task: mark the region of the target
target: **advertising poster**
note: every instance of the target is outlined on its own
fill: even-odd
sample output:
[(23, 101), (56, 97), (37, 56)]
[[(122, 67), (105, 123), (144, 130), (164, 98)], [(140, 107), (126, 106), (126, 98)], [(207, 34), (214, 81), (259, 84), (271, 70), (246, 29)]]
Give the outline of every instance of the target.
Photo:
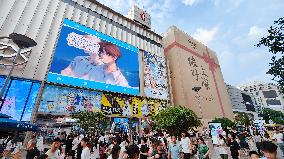
[(168, 89), (168, 85), (167, 68), (165, 59), (154, 54), (148, 52), (144, 52), (144, 59), (143, 57), (144, 65), (144, 80), (145, 78), (144, 87), (144, 91), (147, 97), (162, 99), (169, 99)]
[(135, 95), (139, 95), (139, 73), (138, 52), (138, 48), (106, 35), (69, 20), (65, 19), (62, 27), (60, 33), (51, 66), (48, 74), (47, 81), (51, 82), (77, 86), (96, 89), (122, 93)]
[(121, 94), (110, 94), (104, 93), (102, 96), (102, 104), (101, 111), (106, 115), (119, 116), (119, 117), (123, 116), (124, 117), (128, 117), (132, 116), (131, 99), (129, 96)]
[(160, 105), (159, 100), (152, 99), (148, 99), (147, 101), (149, 113), (147, 116), (147, 117), (151, 116), (156, 115), (158, 109)]
[(6, 92), (5, 99), (3, 103), (2, 104), (0, 113), (2, 113), (12, 117), (11, 119), (20, 121), (21, 120), (26, 121), (30, 121), (32, 112), (34, 107), (35, 101), (37, 97), (38, 91), (39, 91), (40, 83), (27, 80), (14, 79), (9, 82), (11, 82)]
[(139, 97), (132, 97), (132, 110), (133, 116), (140, 117), (148, 117), (150, 113), (151, 108), (149, 107), (148, 103), (147, 98)]
[(100, 111), (101, 101), (101, 92), (90, 91), (79, 89), (55, 86), (50, 85), (46, 85), (44, 89), (41, 102), (38, 111), (40, 112), (65, 114), (74, 113), (80, 111)]
[(210, 134), (211, 134), (213, 144), (217, 144), (217, 140), (219, 135), (222, 134), (223, 130), (222, 129), (221, 123), (209, 123)]
[(142, 111), (141, 107), (142, 109), (144, 102), (142, 98), (140, 97), (132, 97), (132, 108), (131, 106), (132, 111), (132, 115), (136, 117), (143, 117)]
[(30, 121), (32, 116), (32, 111), (33, 113), (35, 103), (36, 103), (37, 98), (40, 87), (40, 83), (33, 83), (27, 102), (26, 107), (25, 107), (21, 121)]

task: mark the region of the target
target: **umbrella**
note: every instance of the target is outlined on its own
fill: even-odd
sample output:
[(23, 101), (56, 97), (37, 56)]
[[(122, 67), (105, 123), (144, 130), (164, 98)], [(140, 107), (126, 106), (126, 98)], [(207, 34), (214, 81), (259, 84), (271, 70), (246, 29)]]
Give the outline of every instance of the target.
[(36, 125), (27, 123), (14, 120), (7, 118), (0, 118), (0, 131), (36, 131), (38, 130), (38, 126)]

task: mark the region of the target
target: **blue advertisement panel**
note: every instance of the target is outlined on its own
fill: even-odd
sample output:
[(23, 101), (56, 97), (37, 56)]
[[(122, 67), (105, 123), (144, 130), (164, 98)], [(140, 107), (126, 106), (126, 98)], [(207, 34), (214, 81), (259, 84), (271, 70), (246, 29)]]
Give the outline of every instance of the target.
[(138, 48), (106, 35), (69, 20), (65, 19), (61, 30), (54, 56), (48, 75), (47, 81), (52, 82), (83, 87), (109, 91), (130, 94), (135, 95), (139, 95), (139, 73), (138, 52)]
[(17, 120), (20, 121), (20, 120), (25, 121), (30, 121), (35, 102), (37, 97), (40, 85), (40, 83), (38, 82), (28, 80), (18, 79), (12, 79), (9, 84), (6, 88), (6, 92), (4, 95), (5, 98), (3, 104), (2, 102), (1, 110), (0, 112), (7, 115), (12, 117), (11, 119)]
[(209, 123), (209, 127), (212, 140), (213, 145), (214, 144), (217, 144), (218, 143), (217, 139), (218, 141), (218, 137), (221, 133), (222, 135), (223, 130), (221, 124), (222, 123)]
[(167, 68), (165, 59), (149, 52), (144, 52), (144, 58), (143, 56), (144, 66), (144, 80), (145, 78), (144, 85), (144, 91), (147, 97), (162, 99), (169, 99), (168, 86)]
[(32, 116), (33, 108), (34, 110), (34, 105), (36, 102), (37, 97), (39, 89), (40, 89), (40, 83), (33, 83), (32, 87), (31, 88), (30, 94), (27, 100), (27, 104), (24, 110), (23, 115), (21, 121), (30, 121)]
[(46, 85), (44, 89), (40, 105), (38, 111), (39, 112), (51, 113), (68, 114), (74, 113), (80, 111), (100, 111), (101, 105), (101, 92), (90, 91), (86, 90), (78, 89), (63, 87), (48, 85)]

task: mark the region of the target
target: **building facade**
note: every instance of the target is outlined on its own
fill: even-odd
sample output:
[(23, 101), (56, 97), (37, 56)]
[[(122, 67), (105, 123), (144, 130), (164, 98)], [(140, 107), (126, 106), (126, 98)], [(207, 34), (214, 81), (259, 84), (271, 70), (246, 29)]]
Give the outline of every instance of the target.
[(259, 108), (256, 104), (256, 103), (255, 99), (253, 95), (246, 92), (236, 87), (226, 84), (228, 93), (231, 101), (234, 114), (239, 113), (237, 112), (242, 112), (248, 114), (250, 114), (255, 120), (258, 116), (257, 113), (259, 112), (258, 109)]
[(258, 81), (253, 81), (255, 82), (250, 83), (240, 86), (240, 89), (244, 90), (246, 92), (252, 94), (256, 99), (256, 103), (262, 108), (260, 109), (266, 108), (270, 108), (279, 111), (284, 111), (284, 98), (282, 93), (281, 95), (276, 84), (270, 83), (266, 83)]
[[(168, 79), (168, 67), (162, 45), (162, 37), (151, 30), (149, 21), (147, 26), (135, 21), (128, 18), (118, 13), (94, 0), (0, 0), (0, 36), (7, 36), (13, 32), (26, 35), (38, 43), (29, 54), (25, 55), (28, 59), (18, 59), (17, 63), (24, 63), (15, 67), (9, 84), (4, 95), (4, 101), (1, 105), (1, 112), (11, 116), (17, 120), (26, 121), (36, 121), (43, 125), (48, 124), (51, 128), (53, 122), (62, 121), (72, 113), (85, 110), (94, 111), (100, 111), (113, 118), (133, 118), (137, 123), (150, 116), (155, 114), (159, 109), (168, 105), (170, 98)], [(1, 58), (6, 54), (14, 54), (10, 49), (0, 51), (0, 82), (1, 86), (8, 72), (8, 66), (12, 58)], [(150, 17), (145, 18), (141, 16), (142, 20), (149, 20)], [(12, 41), (1, 41), (7, 44)]]
[(170, 68), (170, 75), (173, 99), (173, 104), (188, 107), (198, 114), (203, 119), (205, 124), (216, 117), (227, 117), (233, 119), (233, 114), (229, 96), (227, 90), (216, 54), (211, 50), (179, 29), (173, 26), (168, 29), (164, 36), (163, 41), (165, 49), (165, 55), (168, 60)]

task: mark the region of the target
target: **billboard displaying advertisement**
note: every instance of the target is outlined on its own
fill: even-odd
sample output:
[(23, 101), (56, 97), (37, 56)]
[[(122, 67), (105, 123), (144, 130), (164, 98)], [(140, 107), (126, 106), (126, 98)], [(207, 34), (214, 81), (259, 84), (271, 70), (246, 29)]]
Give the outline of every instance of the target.
[(86, 90), (78, 89), (63, 87), (48, 85), (46, 85), (44, 89), (40, 105), (38, 111), (39, 112), (52, 113), (67, 114), (74, 113), (80, 111), (100, 111), (101, 103), (101, 92), (90, 91)]
[(12, 79), (6, 88), (7, 88), (4, 95), (5, 99), (0, 108), (1, 108), (0, 114), (1, 113), (2, 113), (12, 117), (11, 119), (21, 121), (30, 121), (31, 117), (34, 107), (40, 86), (40, 83), (35, 81), (19, 79)]
[(102, 96), (102, 105), (101, 110), (105, 115), (120, 116), (128, 117), (132, 116), (131, 101), (131, 97), (130, 97), (126, 95), (120, 94), (108, 94), (104, 93)]
[(27, 103), (25, 108), (23, 114), (21, 121), (30, 121), (32, 116), (32, 113), (34, 109), (34, 105), (35, 105), (37, 97), (40, 87), (40, 83), (33, 83), (33, 84), (30, 90), (30, 94), (27, 100)]
[(156, 114), (158, 111), (167, 105), (167, 101), (158, 100), (154, 99), (150, 99), (139, 97), (132, 97), (125, 95), (117, 94), (110, 94), (104, 93), (102, 96), (102, 105), (101, 109), (104, 114), (109, 115), (121, 117), (149, 117)]
[(222, 135), (223, 130), (222, 129), (221, 123), (209, 123), (209, 127), (212, 140), (213, 144), (217, 144), (218, 142), (217, 143), (218, 137), (221, 133)]
[(144, 52), (144, 59), (143, 57), (144, 65), (144, 80), (145, 78), (144, 87), (144, 92), (147, 97), (162, 99), (169, 99), (168, 86), (167, 68), (165, 59), (154, 54), (148, 52)]
[(139, 95), (139, 73), (138, 52), (138, 48), (106, 35), (69, 20), (65, 19), (63, 23), (55, 51), (53, 60), (46, 81), (51, 82), (77, 86), (96, 89), (135, 95)]

